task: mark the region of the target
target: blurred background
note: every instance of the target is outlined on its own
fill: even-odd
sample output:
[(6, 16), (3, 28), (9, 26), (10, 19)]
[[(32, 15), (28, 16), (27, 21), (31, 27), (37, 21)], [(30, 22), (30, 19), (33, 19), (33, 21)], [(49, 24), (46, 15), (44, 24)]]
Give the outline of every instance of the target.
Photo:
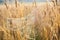
[[(17, 0), (20, 2), (33, 2), (33, 0)], [(47, 0), (36, 0), (36, 2), (45, 2)], [(11, 3), (15, 1), (16, 0), (6, 0)], [(3, 3), (4, 1), (5, 0), (0, 0), (0, 3)]]

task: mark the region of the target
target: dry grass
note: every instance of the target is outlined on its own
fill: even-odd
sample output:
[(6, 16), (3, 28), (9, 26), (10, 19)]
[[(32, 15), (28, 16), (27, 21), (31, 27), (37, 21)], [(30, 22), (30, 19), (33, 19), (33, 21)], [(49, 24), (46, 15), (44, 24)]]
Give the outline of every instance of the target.
[(17, 0), (15, 0), (15, 6), (14, 4), (10, 5), (12, 4), (8, 4), (7, 5), (6, 0), (5, 1), (5, 5), (0, 5), (0, 40), (60, 40), (60, 5), (59, 7), (56, 3), (56, 1), (52, 2), (47, 2), (39, 6), (38, 7), (39, 3), (37, 6), (36, 1), (34, 4), (26, 5), (22, 3), (23, 4), (18, 4)]

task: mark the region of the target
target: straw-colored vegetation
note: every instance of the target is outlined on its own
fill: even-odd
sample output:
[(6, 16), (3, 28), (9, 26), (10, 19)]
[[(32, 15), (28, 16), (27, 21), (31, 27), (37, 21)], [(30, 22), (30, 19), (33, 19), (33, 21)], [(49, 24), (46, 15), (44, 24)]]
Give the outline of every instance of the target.
[(37, 6), (37, 2), (36, 4), (35, 0), (34, 1), (34, 3), (32, 4), (25, 5), (27, 4), (17, 2), (17, 0), (15, 0), (15, 4), (8, 4), (6, 1), (8, 0), (5, 0), (5, 3), (2, 5), (0, 5), (0, 40), (60, 40), (60, 6), (59, 6), (57, 1), (55, 0), (56, 1), (52, 0), (52, 2), (50, 2), (47, 0), (48, 1), (43, 4), (39, 6), (38, 7), (39, 3)]

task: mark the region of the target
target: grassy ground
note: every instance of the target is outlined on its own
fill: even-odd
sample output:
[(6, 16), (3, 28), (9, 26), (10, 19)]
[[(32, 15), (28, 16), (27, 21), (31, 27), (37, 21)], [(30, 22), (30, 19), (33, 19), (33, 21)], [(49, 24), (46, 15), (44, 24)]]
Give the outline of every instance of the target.
[(15, 4), (11, 4), (13, 5), (9, 4), (5, 5), (0, 5), (0, 40), (60, 40), (60, 6), (56, 5), (53, 4), (55, 3), (50, 2), (52, 3), (49, 2), (45, 2), (47, 3), (43, 3), (31, 4), (30, 3), (28, 4), (24, 3), (20, 4), (18, 2), (17, 6), (17, 8)]

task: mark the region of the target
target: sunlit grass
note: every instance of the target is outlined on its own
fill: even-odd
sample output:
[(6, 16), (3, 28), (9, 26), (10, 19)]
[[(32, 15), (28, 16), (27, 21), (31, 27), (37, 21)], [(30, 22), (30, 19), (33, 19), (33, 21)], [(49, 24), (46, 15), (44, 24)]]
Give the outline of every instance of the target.
[[(47, 2), (39, 4), (38, 5), (35, 1), (33, 4), (28, 3), (30, 4), (21, 3), (23, 4), (18, 3), (17, 0), (15, 0), (15, 4), (10, 4), (6, 3), (6, 0), (5, 0), (5, 4), (1, 5), (0, 6), (0, 40), (60, 40), (60, 6), (56, 4), (56, 1), (52, 2), (51, 3), (47, 1)], [(39, 5), (41, 6), (38, 6)], [(10, 29), (11, 28), (13, 29)]]

